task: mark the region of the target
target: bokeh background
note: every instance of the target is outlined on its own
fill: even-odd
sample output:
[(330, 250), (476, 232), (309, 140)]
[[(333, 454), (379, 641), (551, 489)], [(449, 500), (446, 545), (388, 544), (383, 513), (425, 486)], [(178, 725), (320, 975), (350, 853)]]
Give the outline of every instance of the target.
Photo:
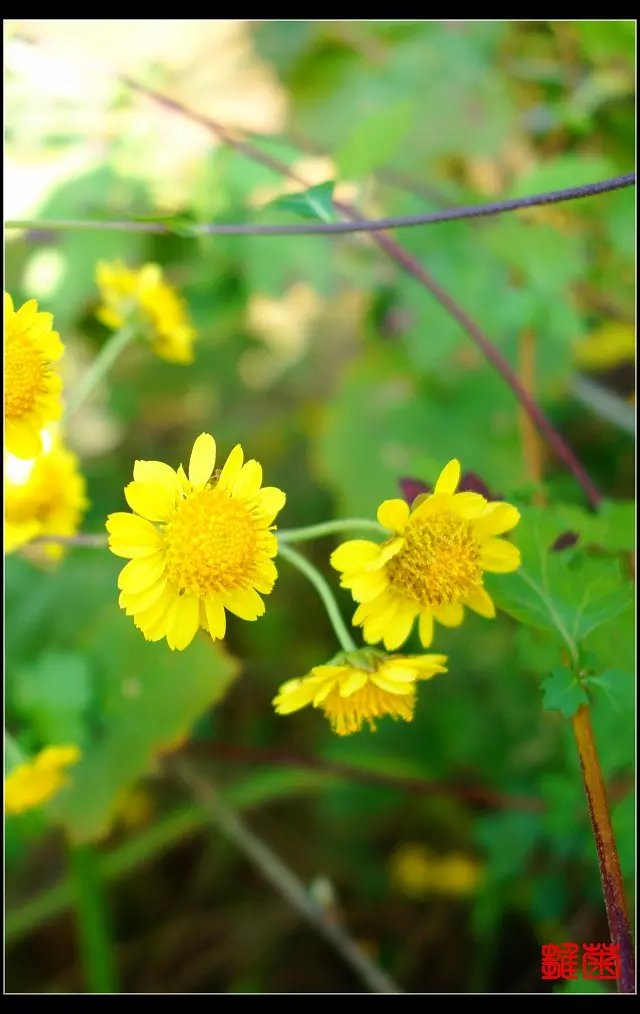
[[(365, 987), (215, 828), (162, 761), (170, 746), (181, 748), (371, 955), (410, 992), (545, 992), (555, 985), (539, 981), (541, 942), (608, 940), (595, 854), (571, 730), (560, 714), (541, 711), (540, 680), (558, 660), (554, 644), (503, 616), (491, 623), (472, 616), (459, 631), (438, 630), (437, 650), (451, 653), (450, 673), (423, 688), (413, 724), (382, 722), (378, 732), (338, 739), (317, 711), (279, 719), (270, 705), (277, 686), (335, 653), (333, 634), (314, 590), (284, 562), (265, 617), (256, 623), (231, 622), (224, 651), (202, 643), (171, 657), (165, 644), (146, 644), (117, 606), (117, 559), (96, 550), (74, 550), (52, 570), (14, 556), (7, 559), (7, 722), (26, 750), (73, 739), (86, 751), (71, 788), (49, 809), (6, 821), (8, 991), (83, 992), (87, 976), (76, 943), (66, 836), (97, 841), (111, 913), (120, 990), (124, 992), (358, 992)], [(122, 72), (245, 134), (314, 184), (335, 180), (337, 196), (356, 201), (367, 215), (408, 214), (591, 182), (632, 169), (634, 156), (634, 22), (529, 22), (217, 21), (211, 20), (15, 20), (6, 25), (6, 218), (112, 218), (172, 214), (203, 221), (294, 220), (264, 206), (296, 186), (220, 143), (205, 128), (135, 93), (117, 80)], [(197, 433), (211, 430), (224, 454), (239, 440), (289, 498), (279, 522), (286, 528), (341, 516), (370, 516), (407, 475), (429, 482), (454, 455), (499, 493), (526, 501), (535, 486), (523, 450), (523, 422), (513, 395), (442, 308), (365, 237), (153, 237), (122, 233), (52, 232), (42, 229), (7, 232), (5, 285), (17, 304), (33, 296), (53, 314), (66, 347), (63, 378), (70, 389), (108, 337), (95, 318), (97, 260), (158, 261), (186, 299), (199, 334), (193, 366), (170, 366), (141, 345), (128, 350), (65, 435), (82, 462), (91, 502), (83, 530), (101, 532), (107, 512), (124, 509), (123, 490), (136, 457), (184, 462)], [(472, 315), (518, 369), (525, 341), (535, 352), (535, 394), (611, 499), (633, 496), (634, 191), (484, 220), (405, 230), (399, 238)], [(633, 890), (633, 689), (616, 709), (596, 698), (594, 718), (628, 888)], [(447, 781), (452, 789), (426, 794), (334, 775), (302, 762), (308, 756), (390, 775)], [(632, 618), (629, 613), (591, 636), (589, 648), (608, 668), (633, 672)], [(542, 466), (550, 499), (581, 505), (582, 493), (543, 449)], [(331, 539), (303, 547), (326, 574)], [(576, 982), (559, 991), (604, 991), (607, 985)]]

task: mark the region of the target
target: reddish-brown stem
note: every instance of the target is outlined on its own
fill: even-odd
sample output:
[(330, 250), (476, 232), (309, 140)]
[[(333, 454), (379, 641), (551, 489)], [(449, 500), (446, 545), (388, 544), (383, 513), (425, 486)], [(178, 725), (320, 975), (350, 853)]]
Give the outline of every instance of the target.
[[(559, 459), (578, 481), (592, 505), (596, 508), (601, 500), (601, 494), (574, 453), (531, 395), (527, 392), (509, 363), (466, 312), (423, 267), (419, 262), (396, 241), (385, 233), (371, 234), (372, 240), (409, 274), (422, 284), (462, 327), (504, 379), (516, 396), (523, 408), (544, 437)], [(281, 175), (285, 175), (306, 187), (307, 182), (284, 162), (262, 151), (259, 147), (237, 136), (214, 120), (185, 106), (181, 103), (126, 76), (121, 76), (121, 81), (133, 90), (143, 94), (165, 107), (203, 125), (223, 141), (253, 160)], [(365, 221), (355, 208), (342, 202), (335, 202), (336, 209), (351, 220)]]
[(620, 976), (617, 989), (622, 993), (635, 993), (635, 973), (634, 950), (618, 854), (608, 805), (606, 792), (592, 727), (589, 707), (583, 704), (572, 719), (573, 729), (578, 750), (597, 853), (605, 904), (612, 943), (620, 948)]

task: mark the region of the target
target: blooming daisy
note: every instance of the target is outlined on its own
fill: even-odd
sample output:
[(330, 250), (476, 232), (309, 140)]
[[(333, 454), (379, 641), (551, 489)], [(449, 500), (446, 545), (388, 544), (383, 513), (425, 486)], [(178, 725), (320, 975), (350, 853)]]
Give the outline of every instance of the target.
[(39, 454), (42, 448), (41, 431), (46, 425), (60, 417), (62, 409), (61, 399), (62, 381), (52, 365), (62, 356), (64, 349), (57, 332), (52, 330), (53, 317), (50, 313), (39, 312), (37, 301), (31, 299), (15, 312), (10, 294), (5, 293), (4, 301), (5, 317), (5, 443), (8, 450), (18, 457), (29, 459)]
[[(50, 534), (71, 536), (77, 533), (87, 504), (85, 479), (79, 471), (77, 457), (60, 444), (55, 442), (47, 452), (28, 462), (7, 454), (5, 461), (5, 552), (11, 552), (38, 536)], [(64, 553), (63, 546), (50, 544), (32, 548), (38, 557), (58, 558)]]
[(225, 609), (244, 620), (255, 620), (266, 611), (260, 594), (270, 594), (278, 574), (272, 559), (278, 553), (273, 521), (285, 502), (285, 493), (274, 487), (261, 487), (262, 469), (256, 460), (244, 462), (242, 446), (236, 444), (221, 470), (214, 471), (217, 448), (213, 437), (205, 432), (195, 439), (187, 476), (181, 465), (176, 472), (169, 465), (156, 461), (135, 461), (133, 482), (125, 488), (125, 496), (133, 513), (113, 513), (107, 520), (110, 548), (113, 554), (130, 559), (119, 575), (120, 604), (149, 641), (165, 639), (172, 650), (186, 648), (201, 626), (215, 639), (224, 637), (226, 626)]
[(192, 348), (196, 333), (190, 322), (186, 304), (171, 285), (164, 280), (160, 265), (148, 263), (139, 269), (132, 269), (118, 261), (113, 263), (99, 262), (96, 271), (96, 278), (103, 301), (96, 312), (98, 319), (108, 327), (116, 330), (122, 327), (131, 315), (137, 313), (143, 327), (148, 333), (153, 349), (161, 358), (174, 363), (191, 363), (194, 357)]
[(290, 680), (282, 685), (273, 703), (277, 714), (289, 714), (310, 704), (323, 710), (337, 735), (346, 735), (359, 731), (365, 720), (373, 732), (376, 727), (375, 720), (386, 715), (408, 721), (412, 720), (415, 706), (417, 681), (427, 679), (438, 673), (446, 672), (446, 656), (433, 654), (420, 656), (387, 656), (373, 649), (365, 649), (355, 652), (341, 653), (329, 664), (314, 667), (307, 676)]
[(432, 494), (419, 496), (411, 507), (402, 499), (383, 501), (377, 512), (378, 522), (393, 534), (382, 545), (364, 539), (344, 542), (331, 556), (331, 564), (342, 573), (341, 584), (350, 590), (357, 605), (352, 624), (362, 626), (365, 641), (371, 645), (381, 641), (389, 651), (399, 648), (410, 635), (415, 619), (419, 617), (419, 633), (422, 645), (427, 648), (432, 642), (434, 620), (448, 627), (458, 626), (463, 620), (465, 605), (486, 618), (495, 617), (495, 605), (483, 586), (483, 572), (507, 573), (517, 569), (520, 563), (520, 553), (513, 544), (495, 537), (515, 527), (520, 517), (516, 507), (504, 502), (489, 502), (480, 494), (473, 492), (455, 493), (460, 477), (460, 463), (454, 459), (442, 470)]
[(44, 749), (33, 758), (17, 765), (4, 780), (5, 812), (12, 814), (18, 814), (41, 805), (59, 791), (67, 782), (66, 769), (80, 760), (80, 751), (75, 745), (51, 746)]

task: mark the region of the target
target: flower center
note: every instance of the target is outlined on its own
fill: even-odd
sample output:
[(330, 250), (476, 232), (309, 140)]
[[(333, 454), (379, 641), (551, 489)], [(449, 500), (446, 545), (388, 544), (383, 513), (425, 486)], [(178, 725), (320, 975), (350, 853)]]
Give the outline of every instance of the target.
[(340, 735), (347, 735), (358, 731), (366, 720), (372, 732), (376, 729), (375, 719), (388, 715), (408, 721), (412, 721), (415, 702), (415, 691), (409, 694), (393, 694), (368, 681), (362, 688), (346, 698), (341, 696), (338, 685), (334, 688), (320, 705), (329, 719), (333, 730)]
[(464, 599), (472, 589), (480, 585), (482, 576), (479, 547), (468, 524), (452, 511), (411, 520), (405, 531), (403, 548), (386, 565), (391, 585), (398, 591), (423, 606), (435, 608), (443, 605), (456, 603)]
[(250, 586), (254, 571), (257, 552), (257, 533), (254, 520), (245, 506), (214, 487), (196, 493), (182, 502), (165, 528), (166, 558), (166, 571), (168, 579), (180, 590), (186, 590), (202, 597), (212, 594)]
[(7, 418), (19, 418), (33, 408), (38, 394), (41, 390), (45, 364), (40, 354), (28, 336), (24, 334), (8, 332), (5, 347), (5, 367), (6, 371), (5, 392), (5, 414)]

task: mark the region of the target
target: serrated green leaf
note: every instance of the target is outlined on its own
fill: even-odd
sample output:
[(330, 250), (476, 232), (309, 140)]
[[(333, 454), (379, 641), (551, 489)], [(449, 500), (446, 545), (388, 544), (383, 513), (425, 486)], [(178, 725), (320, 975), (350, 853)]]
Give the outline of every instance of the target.
[(265, 206), (269, 209), (280, 211), (291, 212), (302, 218), (328, 222), (335, 219), (333, 204), (334, 181), (327, 181), (296, 193), (283, 195)]
[(415, 102), (404, 100), (381, 109), (373, 115), (362, 118), (357, 121), (347, 140), (335, 157), (341, 176), (351, 179), (358, 179), (387, 162), (397, 149), (411, 128), (416, 110)]
[(545, 710), (560, 711), (564, 717), (569, 718), (573, 716), (582, 704), (588, 703), (588, 697), (579, 680), (570, 669), (563, 667), (556, 667), (542, 683), (543, 699), (543, 706)]

